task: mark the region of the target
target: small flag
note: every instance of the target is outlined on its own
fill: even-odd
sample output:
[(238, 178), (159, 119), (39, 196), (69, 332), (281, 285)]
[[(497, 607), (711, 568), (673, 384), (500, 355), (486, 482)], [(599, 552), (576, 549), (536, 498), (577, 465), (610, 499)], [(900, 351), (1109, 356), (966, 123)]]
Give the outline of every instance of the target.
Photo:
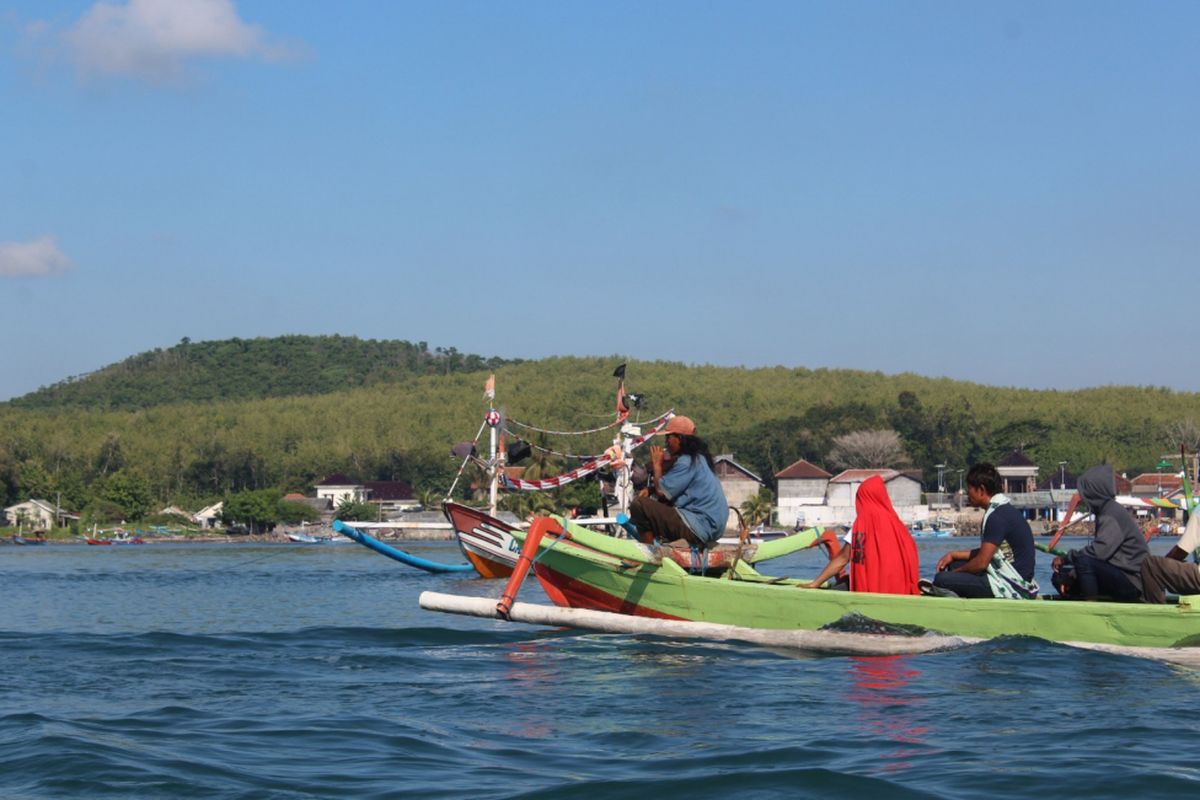
[(484, 399), (494, 400), (495, 396), (495, 377), (492, 373), (485, 382)]

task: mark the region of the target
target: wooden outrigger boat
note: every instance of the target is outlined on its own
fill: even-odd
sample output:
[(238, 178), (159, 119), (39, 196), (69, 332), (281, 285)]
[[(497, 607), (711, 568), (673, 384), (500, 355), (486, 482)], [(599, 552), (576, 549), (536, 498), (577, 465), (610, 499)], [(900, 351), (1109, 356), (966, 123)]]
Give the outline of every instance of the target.
[[(950, 636), (978, 639), (1009, 635), (1032, 636), (1063, 643), (1138, 648), (1184, 648), (1186, 657), (1200, 664), (1200, 596), (1185, 596), (1168, 605), (1038, 600), (972, 599), (856, 593), (802, 588), (808, 581), (765, 576), (756, 571), (745, 557), (705, 576), (694, 574), (674, 558), (663, 557), (663, 549), (601, 535), (556, 517), (538, 517), (527, 532), (514, 530), (511, 535), (523, 542), (521, 560), (499, 603), (483, 616), (509, 616), (519, 584), (531, 564), (548, 597), (559, 607), (609, 612), (653, 620), (685, 621), (763, 631), (816, 631), (854, 614), (884, 624), (910, 626)], [(784, 545), (790, 552), (813, 543), (819, 533), (813, 529), (758, 546), (760, 551)], [(572, 624), (560, 618), (547, 624)]]
[[(491, 405), (455, 480), (455, 486), (468, 462), (474, 460), (487, 472), (489, 483), (489, 502), (486, 509), (476, 508), (447, 500), (443, 501), (443, 512), (450, 523), (463, 555), (482, 578), (509, 578), (517, 562), (521, 543), (511, 535), (515, 527), (497, 518), (499, 491), (547, 491), (591, 475), (601, 469), (611, 470), (617, 495), (617, 511), (625, 511), (632, 493), (629, 461), (633, 451), (647, 441), (666, 424), (672, 413), (668, 411), (650, 421), (646, 432), (641, 425), (627, 423), (633, 404), (627, 400), (623, 365), (613, 373), (618, 378), (615, 420), (593, 431), (557, 432), (564, 435), (595, 433), (610, 429), (619, 429), (611, 447), (602, 454), (589, 457), (584, 465), (564, 474), (540, 480), (511, 479), (504, 475), (509, 453), (500, 434), (504, 426), (504, 417)], [(486, 426), (489, 430), (488, 459), (475, 459), (473, 451)], [(485, 398), (494, 402), (495, 379), (490, 377), (485, 389)]]
[(443, 512), (451, 524), (463, 554), (481, 577), (490, 579), (510, 577), (516, 564), (521, 545), (512, 535), (515, 527), (482, 510), (447, 501), (443, 505)]

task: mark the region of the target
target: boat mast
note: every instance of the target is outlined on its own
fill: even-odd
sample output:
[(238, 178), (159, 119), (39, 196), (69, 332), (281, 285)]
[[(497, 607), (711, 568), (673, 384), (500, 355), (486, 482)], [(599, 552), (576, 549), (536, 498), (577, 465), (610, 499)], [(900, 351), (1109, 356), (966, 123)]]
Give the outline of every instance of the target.
[(495, 408), (495, 376), (491, 373), (485, 385), (485, 397), (489, 402), (489, 409), (485, 418), (489, 428), (489, 515), (495, 518), (497, 511), (497, 501), (500, 475), (503, 468), (504, 456), (499, 452), (497, 429), (500, 425), (501, 415)]

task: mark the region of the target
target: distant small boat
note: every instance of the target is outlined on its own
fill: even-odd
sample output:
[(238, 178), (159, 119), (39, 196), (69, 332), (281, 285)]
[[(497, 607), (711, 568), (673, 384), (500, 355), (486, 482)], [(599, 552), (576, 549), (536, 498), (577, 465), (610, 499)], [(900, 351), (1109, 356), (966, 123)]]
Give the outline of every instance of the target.
[[(752, 527), (748, 532), (748, 541), (755, 544), (778, 539), (791, 535), (794, 532), (774, 529), (766, 529), (763, 525)], [(724, 536), (718, 539), (718, 544), (727, 545), (737, 545), (740, 541), (740, 536)]]
[(332, 544), (351, 543), (352, 539), (334, 536), (316, 536), (300, 532), (293, 532), (289, 531), (284, 534), (290, 541), (298, 543), (315, 544)]
[(47, 541), (43, 538), (28, 538), (18, 535), (10, 537), (15, 545), (35, 546), (46, 545)]
[(956, 529), (951, 521), (941, 518), (931, 520), (916, 521), (910, 527), (910, 532), (914, 538), (948, 538), (956, 535)]
[(85, 540), (88, 545), (100, 546), (123, 545), (140, 545), (145, 544), (145, 540), (139, 536), (129, 537), (127, 534), (123, 536), (115, 536), (107, 539), (87, 537)]

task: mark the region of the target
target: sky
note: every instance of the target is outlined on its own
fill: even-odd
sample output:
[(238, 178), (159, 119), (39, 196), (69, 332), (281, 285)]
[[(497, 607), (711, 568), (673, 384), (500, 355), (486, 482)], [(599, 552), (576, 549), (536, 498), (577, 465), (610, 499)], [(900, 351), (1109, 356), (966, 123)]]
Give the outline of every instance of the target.
[(177, 342), (308, 333), (419, 341), (487, 356), (614, 355), (697, 364), (844, 368), (947, 377), (993, 385), (1066, 389), (1116, 384), (1200, 391), (1194, 348), (1200, 221), (1200, 3), (879, 1), (429, 2), (382, 0), (0, 0), (0, 401)]

